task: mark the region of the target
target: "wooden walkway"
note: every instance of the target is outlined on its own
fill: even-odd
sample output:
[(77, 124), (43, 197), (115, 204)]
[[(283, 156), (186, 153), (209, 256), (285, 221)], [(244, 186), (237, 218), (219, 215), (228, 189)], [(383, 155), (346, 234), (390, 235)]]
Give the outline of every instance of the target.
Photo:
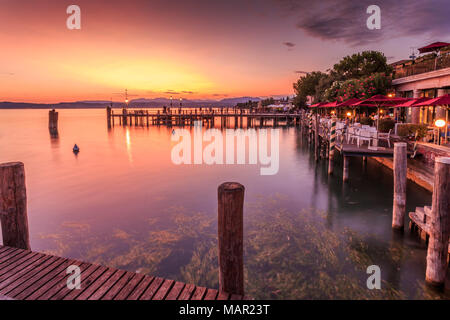
[[(0, 299), (31, 300), (243, 300), (243, 296), (233, 295), (216, 290), (175, 281), (106, 267), (89, 263), (54, 256), (0, 245)], [(81, 289), (68, 289), (66, 283), (69, 275), (65, 272), (70, 265), (77, 265), (81, 270)]]

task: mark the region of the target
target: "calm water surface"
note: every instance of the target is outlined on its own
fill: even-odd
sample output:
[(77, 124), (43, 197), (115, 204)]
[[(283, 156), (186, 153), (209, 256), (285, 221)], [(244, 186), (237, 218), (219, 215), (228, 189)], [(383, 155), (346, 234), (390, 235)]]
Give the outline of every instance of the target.
[[(280, 129), (280, 167), (277, 175), (261, 177), (259, 165), (174, 165), (171, 160), (171, 150), (175, 143), (171, 141), (172, 128), (162, 127), (107, 127), (105, 110), (59, 110), (59, 136), (51, 139), (48, 129), (48, 110), (0, 110), (0, 162), (21, 161), (25, 163), (29, 206), (29, 219), (32, 249), (103, 264), (108, 266), (146, 273), (217, 288), (217, 186), (225, 181), (237, 181), (245, 185), (245, 247), (246, 293), (257, 298), (281, 299), (346, 298), (364, 299), (377, 298), (436, 298), (443, 297), (424, 286), (426, 247), (406, 231), (404, 235), (396, 235), (391, 230), (392, 193), (393, 179), (391, 171), (370, 160), (365, 167), (357, 157), (351, 161), (350, 182), (344, 185), (341, 181), (341, 165), (337, 163), (335, 176), (327, 177), (325, 161), (316, 165), (308, 148), (296, 128)], [(431, 194), (412, 183), (408, 183), (407, 211), (431, 203)], [(366, 267), (373, 264), (381, 266), (382, 290), (368, 290), (366, 286)], [(72, 153), (74, 142), (80, 146), (81, 151), (77, 156)]]

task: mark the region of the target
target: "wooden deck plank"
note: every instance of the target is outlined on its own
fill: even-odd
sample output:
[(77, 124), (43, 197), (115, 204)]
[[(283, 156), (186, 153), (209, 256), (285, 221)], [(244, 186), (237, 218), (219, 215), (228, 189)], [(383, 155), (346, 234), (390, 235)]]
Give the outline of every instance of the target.
[(46, 259), (39, 263), (36, 263), (31, 269), (26, 272), (22, 273), (22, 269), (19, 273), (16, 273), (5, 281), (4, 280), (0, 286), (0, 294), (5, 294), (20, 285), (24, 282), (33, 277), (52, 264), (62, 258), (55, 257), (51, 256), (45, 256)]
[(107, 267), (101, 266), (97, 266), (97, 269), (87, 277), (81, 277), (81, 289), (79, 290), (68, 290), (70, 291), (67, 295), (62, 298), (62, 300), (74, 300), (80, 295), (87, 291), (90, 295), (90, 289), (92, 284), (105, 273), (108, 269)]
[(87, 299), (90, 300), (99, 300), (116, 284), (126, 273), (125, 271), (121, 270), (116, 270), (116, 272), (99, 288)]
[[(203, 300), (218, 300), (242, 299), (241, 296), (224, 293), (213, 289), (209, 289), (177, 281), (134, 273), (75, 260), (19, 249), (12, 248), (0, 245), (0, 296), (17, 300), (143, 300)], [(81, 278), (81, 289), (67, 289), (67, 268), (71, 265), (78, 265), (82, 273)]]
[(180, 295), (185, 286), (185, 283), (180, 282), (176, 282), (173, 286), (169, 293), (167, 294), (166, 299), (167, 300), (177, 300), (178, 296)]
[(102, 300), (113, 300), (118, 294), (132, 279), (136, 274), (130, 272), (124, 271), (125, 274), (115, 283), (101, 299)]
[(152, 298), (160, 287), (161, 285), (164, 281), (165, 280), (159, 277), (155, 277), (149, 286), (148, 286), (139, 299), (140, 300), (148, 300), (152, 299)]
[(155, 278), (154, 277), (146, 276), (144, 274), (144, 277), (140, 283), (138, 284), (128, 296), (126, 299), (129, 300), (138, 300), (146, 290), (151, 283), (152, 283)]
[(207, 289), (204, 287), (196, 287), (196, 288), (193, 295), (192, 294), (191, 300), (202, 300), (205, 294)]
[[(64, 298), (71, 290), (67, 288), (67, 284), (66, 281), (62, 281), (58, 283), (58, 284), (55, 288), (51, 288), (50, 290), (39, 297), (38, 296), (37, 300), (60, 300)], [(87, 277), (97, 269), (98, 267), (97, 265), (93, 265), (88, 263), (84, 263), (84, 264), (80, 266), (82, 277), (81, 281), (85, 277)], [(82, 289), (74, 289), (79, 291)]]
[(82, 291), (82, 293), (76, 297), (76, 300), (88, 300), (91, 295), (95, 293), (98, 289), (102, 287), (117, 270), (115, 269), (106, 268), (106, 269), (97, 279), (93, 280), (89, 287)]
[(152, 300), (164, 300), (170, 290), (175, 283), (175, 281), (173, 280), (167, 280), (166, 278), (158, 290), (153, 297)]
[(0, 276), (0, 289), (5, 287), (18, 278), (33, 270), (36, 267), (50, 258), (51, 257), (41, 254), (37, 254), (30, 259), (26, 259), (29, 257), (25, 256), (24, 258), (17, 261), (12, 265), (16, 265), (15, 266)]
[(114, 300), (126, 300), (130, 295), (136, 288), (145, 278), (145, 276), (141, 274), (135, 274), (126, 284), (113, 299)]
[(203, 300), (216, 300), (217, 294), (218, 296), (218, 291), (214, 289), (207, 289), (207, 291), (205, 295)]
[(194, 284), (186, 284), (186, 285), (182, 291), (178, 298), (178, 300), (189, 300), (191, 297), (196, 287)]
[(54, 262), (43, 268), (39, 271), (30, 275), (29, 277), (23, 277), (19, 280), (23, 281), (13, 289), (10, 291), (4, 293), (8, 296), (14, 298), (23, 291), (31, 286), (38, 287), (38, 284), (34, 284), (53, 271), (63, 264), (68, 259), (61, 258), (57, 258)]
[(67, 260), (56, 269), (44, 277), (37, 283), (31, 287), (28, 288), (15, 297), (16, 299), (21, 300), (33, 300), (35, 299), (45, 292), (47, 292), (50, 288), (54, 288), (60, 282), (66, 282), (66, 278), (67, 276), (66, 271), (68, 266), (75, 265), (79, 266), (83, 263), (75, 260)]
[(230, 294), (222, 291), (220, 291), (217, 296), (217, 300), (229, 300), (230, 298)]
[[(14, 252), (9, 254), (11, 255), (7, 257), (5, 257), (5, 259), (0, 265), (0, 275), (2, 275), (6, 269), (12, 267), (10, 266), (14, 264), (20, 259), (24, 259), (25, 257), (25, 260), (29, 259), (30, 255), (29, 253), (25, 252)], [(31, 254), (31, 256), (34, 256), (38, 254), (36, 254)]]

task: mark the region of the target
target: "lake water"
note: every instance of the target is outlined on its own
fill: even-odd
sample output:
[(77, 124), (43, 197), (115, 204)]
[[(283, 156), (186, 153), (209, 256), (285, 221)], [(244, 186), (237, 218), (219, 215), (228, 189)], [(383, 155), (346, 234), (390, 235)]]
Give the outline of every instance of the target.
[[(438, 298), (443, 296), (424, 286), (426, 247), (406, 229), (403, 235), (393, 234), (391, 226), (393, 178), (391, 171), (371, 160), (364, 166), (359, 158), (351, 159), (349, 184), (342, 184), (341, 163), (337, 162), (334, 176), (328, 177), (324, 160), (317, 165), (298, 128), (279, 128), (280, 169), (276, 175), (260, 175), (260, 165), (175, 165), (171, 159), (171, 151), (176, 143), (171, 141), (172, 129), (163, 126), (137, 127), (107, 127), (105, 110), (91, 110), (59, 110), (59, 136), (53, 139), (48, 132), (48, 110), (0, 110), (0, 162), (21, 161), (25, 164), (28, 199), (28, 210), (32, 249), (133, 271), (141, 272), (211, 287), (218, 287), (217, 264), (217, 187), (224, 181), (237, 181), (245, 186), (244, 224), (246, 293), (256, 298), (283, 299), (367, 299), (378, 298), (409, 299)], [(407, 211), (413, 211), (415, 206), (431, 205), (431, 194), (408, 181), (407, 194)], [(369, 290), (366, 285), (368, 265), (379, 265), (383, 283), (381, 290)], [(81, 152), (76, 156), (71, 149), (76, 142)]]

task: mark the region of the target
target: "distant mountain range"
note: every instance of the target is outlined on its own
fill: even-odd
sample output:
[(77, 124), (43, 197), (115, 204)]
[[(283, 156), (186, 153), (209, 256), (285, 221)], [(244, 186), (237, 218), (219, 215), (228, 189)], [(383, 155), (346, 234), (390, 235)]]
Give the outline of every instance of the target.
[[(99, 100), (86, 100), (88, 101), (67, 102), (63, 102), (52, 104), (26, 103), (20, 102), (0, 102), (0, 109), (23, 109), (27, 108), (44, 109), (48, 109), (53, 108), (57, 109), (72, 108), (104, 108), (112, 103), (111, 101)], [(234, 98), (228, 98), (220, 100), (204, 100), (198, 99), (196, 100), (182, 99), (182, 107), (232, 107), (239, 103), (247, 102), (250, 100), (255, 101), (259, 101), (262, 99), (258, 97), (236, 97)], [(142, 107), (143, 108), (170, 106), (170, 99), (164, 98), (154, 98), (152, 99), (142, 98), (130, 100), (129, 107), (136, 108)], [(124, 102), (120, 102), (112, 101), (113, 107), (124, 107)], [(172, 103), (174, 108), (179, 107), (179, 100), (174, 99)]]

